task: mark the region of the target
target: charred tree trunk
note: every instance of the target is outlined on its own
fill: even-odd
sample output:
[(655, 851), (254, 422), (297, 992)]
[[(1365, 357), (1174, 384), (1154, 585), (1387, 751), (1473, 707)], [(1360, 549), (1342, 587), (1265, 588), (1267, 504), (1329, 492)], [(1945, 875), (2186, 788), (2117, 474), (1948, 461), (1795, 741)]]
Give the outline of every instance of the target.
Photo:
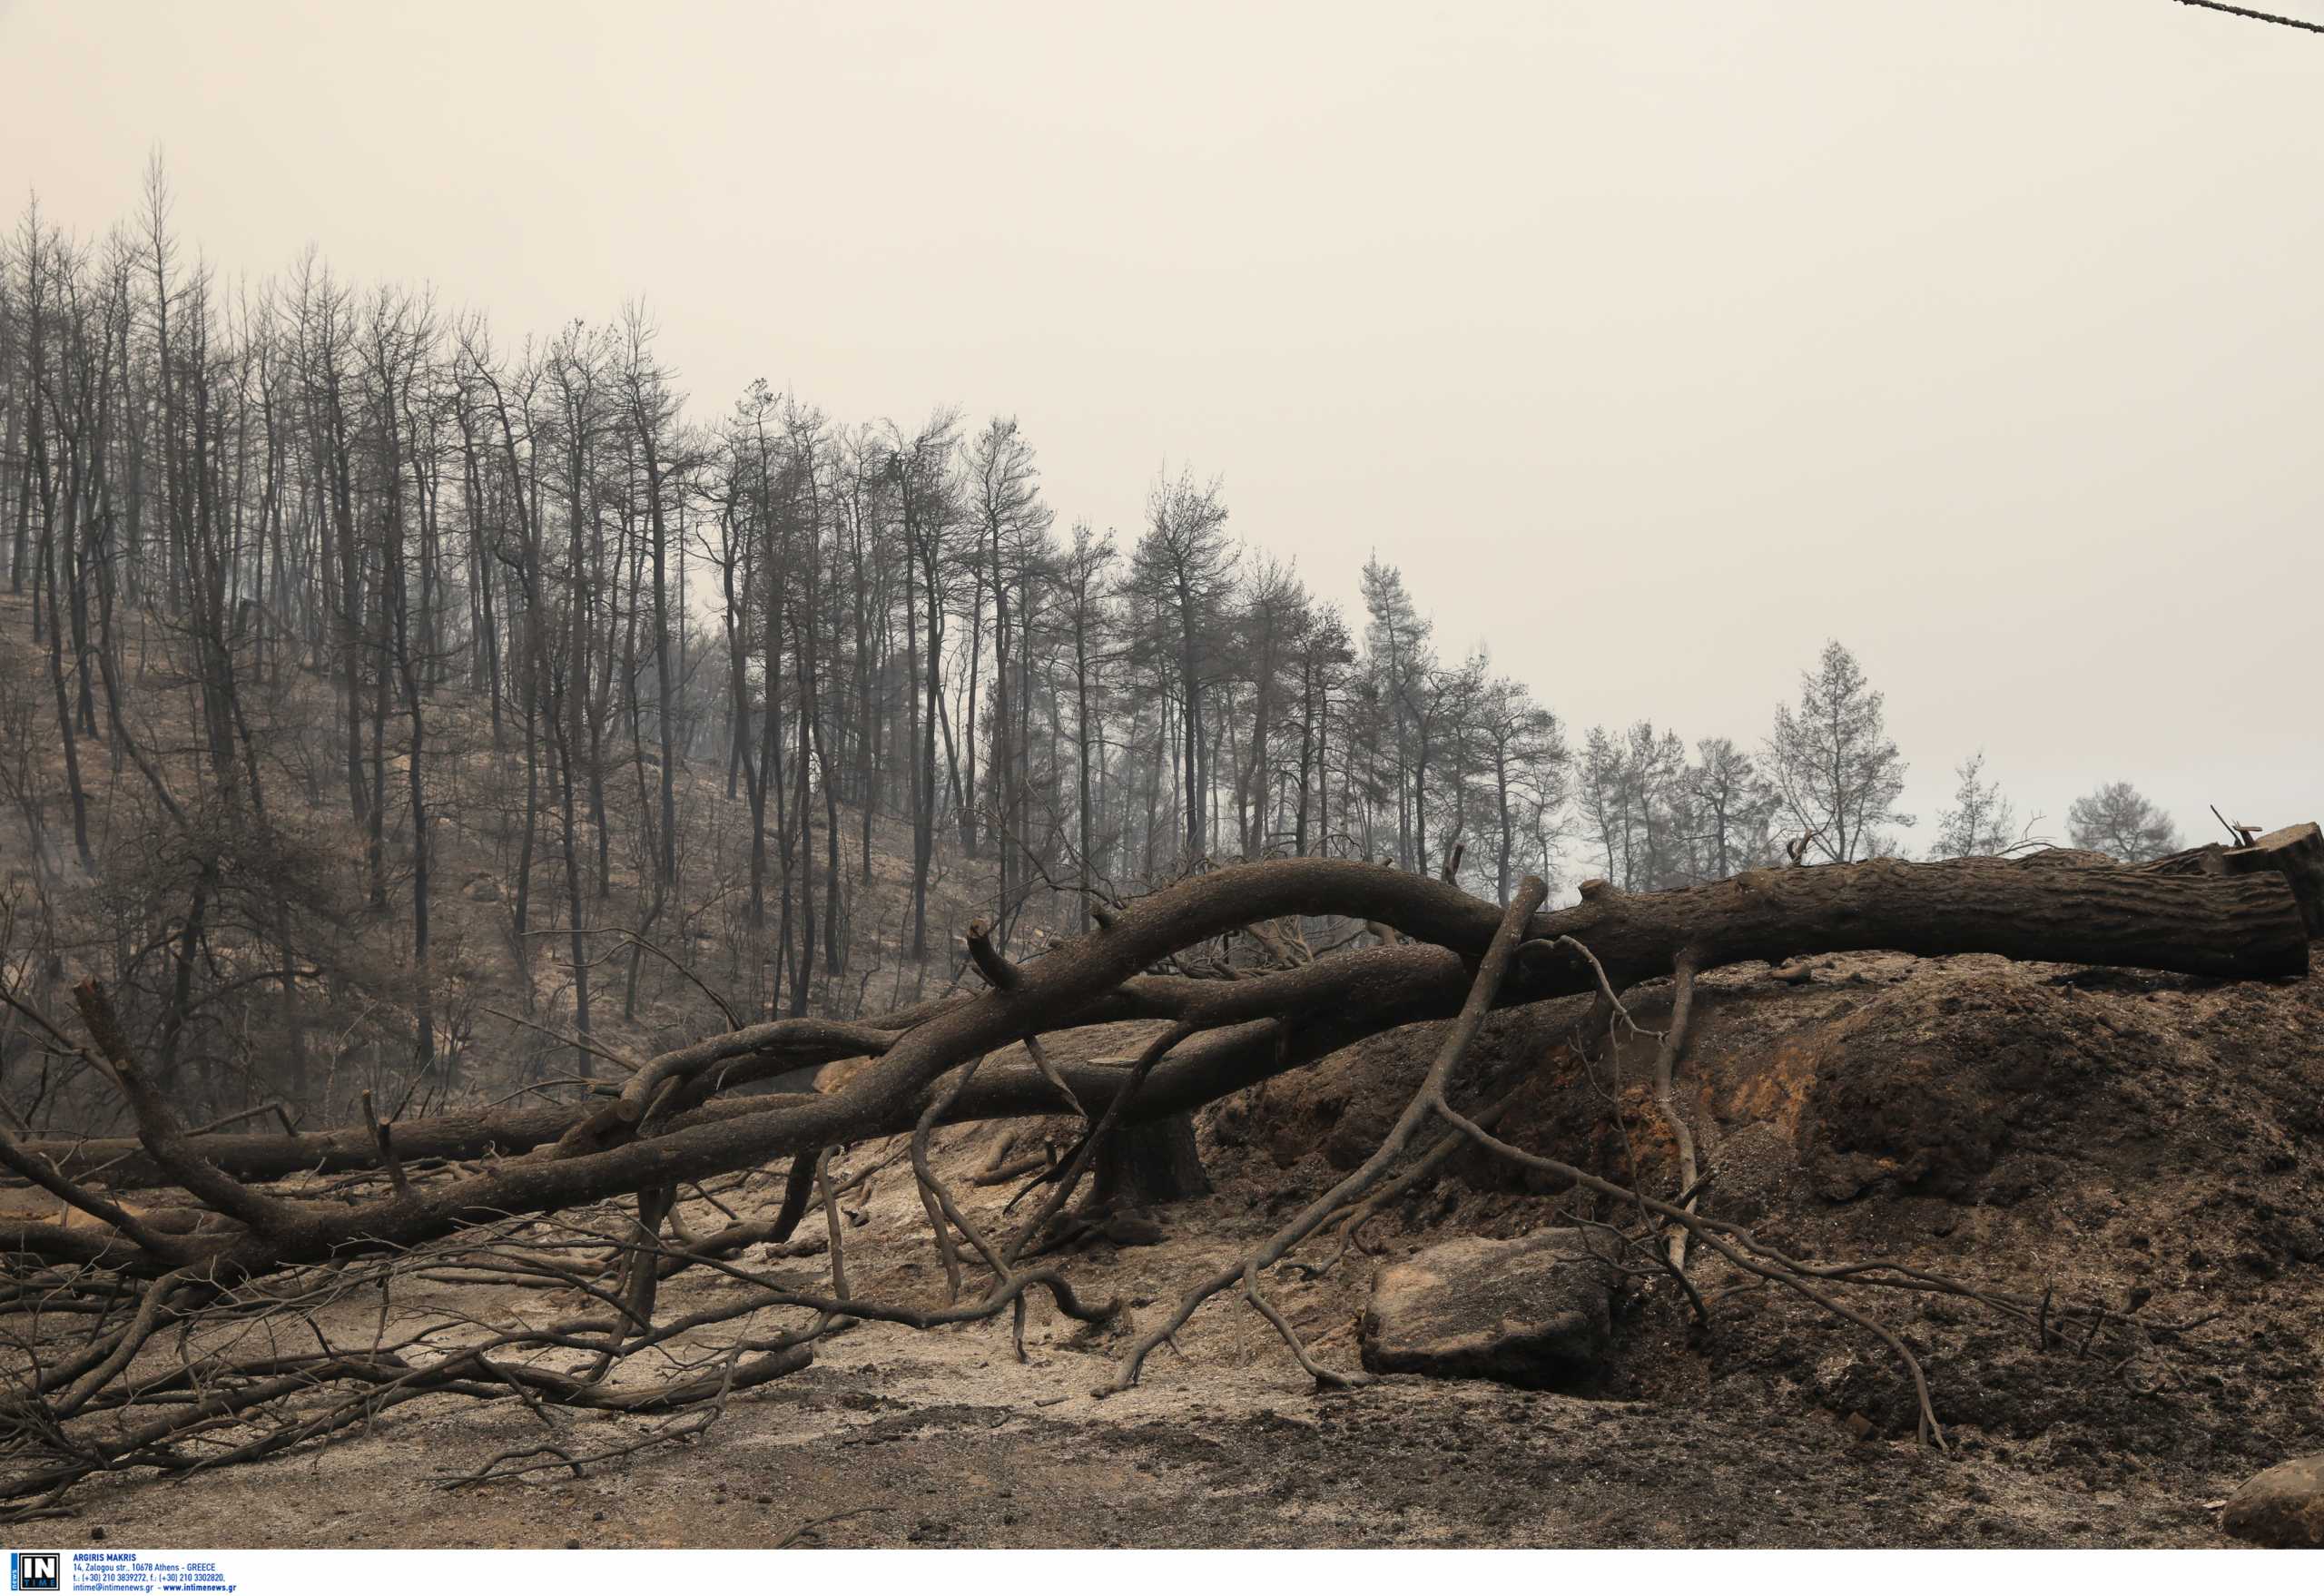
[(2282, 876), (2292, 891), (2311, 939), (2324, 938), (2324, 832), (2313, 822), (2269, 832), (2233, 849), (2216, 843), (2171, 855), (2138, 868), (2156, 874), (2234, 876), (2270, 872)]
[[(1191, 878), (1100, 919), (1099, 929), (1009, 971), (983, 995), (939, 1000), (861, 1025), (789, 1020), (715, 1037), (654, 1060), (622, 1087), (622, 1145), (582, 1138), (589, 1156), (489, 1167), (394, 1215), (321, 1215), (285, 1256), (347, 1243), (405, 1245), (455, 1228), (468, 1213), (539, 1211), (743, 1167), (822, 1147), (911, 1129), (931, 1085), (966, 1060), (1030, 1035), (1107, 1021), (1166, 1019), (1201, 1033), (1153, 1069), (1124, 1117), (1132, 1124), (1180, 1113), (1393, 1026), (1454, 1013), (1468, 987), (1468, 966), (1492, 935), (1498, 911), (1455, 887), (1406, 872), (1348, 861), (1305, 858), (1235, 866)], [(1617, 989), (1669, 974), (1682, 952), (1700, 970), (1815, 952), (1881, 948), (1931, 957), (1977, 951), (2054, 962), (2130, 966), (2230, 979), (2299, 976), (2309, 969), (2309, 940), (2290, 885), (2272, 871), (2229, 877), (1968, 860), (1924, 864), (1885, 861), (1752, 872), (1713, 885), (1630, 896), (1604, 891), (1574, 907), (1539, 914), (1501, 1001), (1511, 1004), (1593, 990), (1588, 962), (1554, 941), (1569, 936), (1590, 949)], [(1378, 920), (1414, 938), (1235, 982), (1142, 974), (1168, 954), (1254, 921), (1295, 913)], [(458, 1159), (556, 1140), (594, 1111), (568, 1107), (403, 1122), (399, 1142)], [(675, 1116), (715, 1093), (808, 1064), (870, 1054), (880, 1060), (839, 1092), (683, 1121)], [(951, 1102), (947, 1120), (1054, 1113), (1055, 1089), (1028, 1068), (987, 1069)], [(203, 1137), (192, 1142), (231, 1174), (261, 1180), (316, 1164), (321, 1138)], [(1061, 1074), (1086, 1109), (1101, 1109), (1127, 1082), (1120, 1069), (1066, 1066)], [(33, 1144), (70, 1169), (126, 1148), (123, 1144)], [(330, 1157), (369, 1162), (352, 1134), (330, 1145)], [(666, 1134), (629, 1140), (651, 1105)], [(684, 1089), (665, 1101), (655, 1097), (671, 1080)]]
[(1213, 1187), (1201, 1161), (1191, 1114), (1183, 1110), (1157, 1119), (1126, 1122), (1101, 1138), (1097, 1149), (1089, 1207), (1100, 1210), (1140, 1209), (1175, 1201), (1210, 1195)]

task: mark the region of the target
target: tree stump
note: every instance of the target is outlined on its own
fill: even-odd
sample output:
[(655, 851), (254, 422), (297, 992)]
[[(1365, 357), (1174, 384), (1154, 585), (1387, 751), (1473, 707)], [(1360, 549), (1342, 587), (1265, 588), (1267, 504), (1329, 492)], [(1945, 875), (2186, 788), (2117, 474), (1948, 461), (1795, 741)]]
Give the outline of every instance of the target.
[(1105, 1137), (1097, 1151), (1089, 1207), (1092, 1211), (1132, 1211), (1164, 1203), (1210, 1195), (1213, 1188), (1200, 1158), (1191, 1114), (1180, 1112), (1152, 1120), (1121, 1124)]

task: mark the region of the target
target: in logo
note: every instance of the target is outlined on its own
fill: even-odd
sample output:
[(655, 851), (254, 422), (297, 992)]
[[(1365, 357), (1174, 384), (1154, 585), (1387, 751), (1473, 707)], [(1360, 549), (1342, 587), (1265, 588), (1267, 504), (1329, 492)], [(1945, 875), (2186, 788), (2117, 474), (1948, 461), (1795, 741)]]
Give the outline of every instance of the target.
[(54, 1552), (13, 1552), (10, 1557), (11, 1591), (61, 1592), (61, 1554)]

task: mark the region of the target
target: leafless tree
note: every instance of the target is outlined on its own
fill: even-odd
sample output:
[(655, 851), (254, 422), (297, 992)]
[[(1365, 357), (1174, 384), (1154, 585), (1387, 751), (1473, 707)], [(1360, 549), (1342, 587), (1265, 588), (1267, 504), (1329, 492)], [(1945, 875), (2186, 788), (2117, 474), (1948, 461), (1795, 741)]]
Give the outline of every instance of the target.
[(1862, 857), (1887, 826), (1911, 826), (1915, 820), (1894, 807), (1902, 793), (1905, 762), (1886, 731), (1883, 695), (1873, 688), (1852, 654), (1836, 641), (1827, 643), (1814, 670), (1802, 673), (1798, 704), (1778, 706), (1768, 747), (1772, 773), (1788, 816), (1808, 839), (1808, 848), (1816, 856), (1841, 862)]
[(2179, 850), (2181, 842), (2174, 822), (2127, 781), (2107, 783), (2071, 804), (2068, 815), (2069, 834), (2075, 847), (2105, 853), (2123, 862), (2143, 862)]

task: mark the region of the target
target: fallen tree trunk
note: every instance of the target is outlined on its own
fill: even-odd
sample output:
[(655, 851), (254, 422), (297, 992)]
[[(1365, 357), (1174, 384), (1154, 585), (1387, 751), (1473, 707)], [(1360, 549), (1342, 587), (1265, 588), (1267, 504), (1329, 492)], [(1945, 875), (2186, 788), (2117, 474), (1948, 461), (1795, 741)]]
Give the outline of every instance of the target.
[[(884, 1050), (902, 1030), (970, 998), (962, 995), (853, 1025), (813, 1020), (772, 1021), (707, 1039), (652, 1059), (639, 1074), (699, 1082), (697, 1102), (727, 1088), (753, 1084), (790, 1071)], [(521, 1154), (561, 1140), (586, 1122), (602, 1117), (608, 1124), (635, 1125), (640, 1115), (616, 1111), (624, 1098), (461, 1110), (391, 1123), (394, 1149), (402, 1160), (465, 1160)], [(237, 1178), (257, 1182), (378, 1167), (379, 1152), (374, 1133), (368, 1126), (320, 1132), (203, 1134), (188, 1139), (205, 1159)], [(101, 1178), (117, 1188), (168, 1184), (171, 1178), (147, 1154), (139, 1137), (38, 1140), (24, 1149), (50, 1162), (69, 1179)]]
[[(461, 1111), (395, 1123), (391, 1128), (397, 1154), (405, 1160), (464, 1159), (522, 1152), (562, 1136), (582, 1111), (572, 1105), (553, 1102), (522, 1108)], [(324, 1132), (210, 1134), (189, 1138), (203, 1158), (227, 1173), (244, 1181), (268, 1182), (303, 1173), (331, 1173), (378, 1166), (379, 1152), (371, 1128), (363, 1127)], [(68, 1179), (98, 1179), (122, 1188), (165, 1184), (170, 1180), (134, 1137), (25, 1143), (25, 1151), (53, 1163)]]
[[(2045, 962), (2123, 966), (2231, 979), (2281, 977), (2307, 971), (2307, 938), (2294, 895), (2281, 877), (2179, 878), (2121, 870), (2037, 871), (2003, 861), (1972, 859), (1918, 864), (1889, 860), (1791, 870), (1752, 871), (1709, 887), (1609, 899), (1543, 917), (1589, 946), (1617, 982), (1669, 973), (1678, 951), (1694, 950), (1699, 970), (1750, 960), (1777, 962), (1800, 954), (1882, 949), (1931, 957), (1981, 951)], [(2189, 892), (2200, 878), (2211, 891)]]
[(2310, 939), (2324, 938), (2324, 831), (2311, 822), (2267, 833), (2244, 845), (2232, 847), (2213, 843), (2175, 853), (2137, 867), (2142, 872), (2170, 875), (2203, 874), (2227, 876), (2270, 872), (2285, 879), (2299, 904)]
[[(654, 1138), (663, 1156), (602, 1169), (613, 1182), (675, 1165), (685, 1178), (911, 1127), (917, 1093), (952, 1063), (1029, 1035), (1126, 1019), (1181, 1020), (1206, 1030), (1266, 1019), (1283, 1025), (1299, 1063), (1388, 1026), (1452, 1012), (1464, 983), (1459, 956), (1480, 952), (1498, 911), (1452, 886), (1380, 866), (1305, 858), (1230, 867), (1154, 893), (1103, 928), (1021, 967), (1016, 988), (931, 1004), (859, 1025), (782, 1020), (710, 1039), (653, 1061), (642, 1073), (692, 1098), (839, 1058), (904, 1051), (904, 1069), (876, 1068), (842, 1093), (754, 1115), (740, 1110)], [(1647, 894), (1604, 894), (1534, 918), (1531, 942), (1569, 935), (1590, 948), (1618, 987), (1669, 974), (1684, 950), (1700, 969), (1830, 951), (1881, 948), (1933, 957), (1979, 951), (2062, 963), (2127, 966), (2232, 979), (2297, 975), (2308, 969), (2309, 933), (2292, 885), (2280, 871), (2046, 870), (1993, 859), (1918, 864), (1886, 861), (1748, 872), (1707, 886)], [(1344, 914), (1392, 923), (1414, 941), (1351, 951), (1240, 982), (1137, 973), (1175, 951), (1256, 919), (1296, 912)], [(401, 1158), (466, 1160), (555, 1144), (593, 1115), (621, 1130), (636, 1123), (586, 1106), (527, 1108), (431, 1117), (392, 1128)], [(206, 1160), (243, 1181), (376, 1165), (379, 1153), (368, 1128), (302, 1136), (222, 1135), (188, 1139)], [(1209, 1075), (1214, 1097), (1254, 1079), (1244, 1042), (1158, 1067), (1133, 1117), (1188, 1106), (1187, 1084)], [(113, 1185), (153, 1184), (167, 1177), (135, 1139), (32, 1143), (24, 1149), (77, 1178), (106, 1164)], [(1008, 1071), (974, 1084), (947, 1119), (1054, 1111), (1039, 1077)], [(1502, 998), (1508, 1003), (1589, 990), (1592, 978), (1581, 959), (1568, 953), (1527, 958)], [(521, 1203), (589, 1200), (565, 1177), (519, 1182)], [(1106, 1075), (1069, 1071), (1074, 1091), (1108, 1099)], [(586, 1158), (625, 1151), (619, 1139), (574, 1148)]]
[[(1108, 917), (1112, 921), (1014, 970), (1014, 985), (923, 1010), (874, 1064), (842, 1090), (553, 1159), (499, 1162), (467, 1177), (353, 1210), (281, 1204), (264, 1234), (175, 1241), (158, 1269), (195, 1262), (261, 1271), (359, 1247), (414, 1246), (487, 1217), (544, 1211), (703, 1177), (911, 1128), (935, 1080), (961, 1063), (1023, 1038), (1102, 1020), (1164, 1018), (1199, 1031), (1270, 1020), (1275, 1049), (1315, 1057), (1303, 1030), (1342, 1040), (1457, 1005), (1458, 958), (1481, 955), (1499, 916), (1495, 907), (1438, 881), (1354, 862), (1304, 858), (1232, 867), (1179, 882)], [(2118, 870), (2040, 870), (1987, 859), (1919, 864), (1890, 861), (1749, 872), (1714, 885), (1644, 895), (1600, 893), (1574, 907), (1536, 915), (1503, 1002), (1588, 990), (1596, 978), (1579, 955), (1542, 945), (1567, 937), (1589, 947), (1617, 987), (1669, 974), (1683, 951), (1699, 970), (1812, 952), (1882, 948), (1930, 956), (1981, 951), (2048, 961), (2131, 966), (2229, 978), (2283, 977), (2306, 971), (2309, 943), (2296, 898), (2280, 874), (2181, 875)], [(1242, 981), (1209, 981), (1139, 973), (1175, 951), (1252, 921), (1293, 913), (1335, 914), (1391, 923), (1419, 944), (1367, 950)], [(662, 1071), (663, 1079), (695, 1090), (713, 1069), (728, 1084), (796, 1067), (800, 1053), (780, 1024), (695, 1045), (698, 1066)], [(542, 1127), (541, 1109), (481, 1116), (454, 1134), (438, 1135), (438, 1120), (394, 1128), (398, 1148), (440, 1148), (445, 1158), (474, 1157)], [(1245, 1043), (1226, 1051), (1242, 1062), (1206, 1083), (1231, 1090), (1249, 1072)], [(1165, 1059), (1137, 1115), (1149, 1118), (1172, 1080)], [(847, 1034), (827, 1045), (854, 1047), (862, 1029), (803, 1022)], [(356, 1132), (331, 1149), (352, 1161)], [(207, 1158), (213, 1139), (183, 1143)]]

